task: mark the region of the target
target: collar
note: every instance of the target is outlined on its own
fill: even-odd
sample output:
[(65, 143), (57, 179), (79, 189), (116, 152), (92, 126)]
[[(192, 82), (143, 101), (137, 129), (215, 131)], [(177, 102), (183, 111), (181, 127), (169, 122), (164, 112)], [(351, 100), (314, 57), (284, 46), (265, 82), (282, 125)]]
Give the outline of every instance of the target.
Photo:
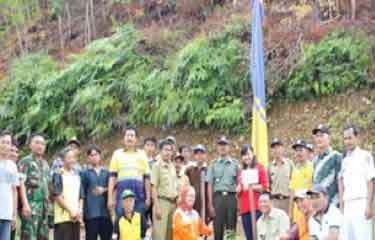
[(356, 146), (353, 151), (349, 152), (349, 150), (346, 154), (347, 156), (351, 156), (360, 150), (360, 147), (358, 146)]
[[(281, 160), (281, 163), (284, 165), (286, 163), (287, 159), (283, 157)], [(273, 165), (277, 165), (277, 161), (275, 158), (272, 162)]]
[(268, 216), (266, 218), (264, 214), (262, 217), (264, 219), (271, 219), (275, 218), (276, 213), (275, 212), (274, 208), (272, 207)]
[(124, 211), (123, 215), (124, 219), (131, 223), (132, 219), (133, 219), (135, 214), (134, 215), (134, 211), (132, 214), (130, 219), (128, 218), (127, 217)]
[(171, 162), (167, 162), (161, 159), (159, 160), (161, 161), (159, 161), (161, 165), (161, 166), (166, 167), (168, 167), (170, 163)]
[(318, 158), (322, 158), (328, 155), (329, 155), (329, 153), (333, 150), (332, 147), (329, 147), (326, 151), (320, 154), (318, 154)]

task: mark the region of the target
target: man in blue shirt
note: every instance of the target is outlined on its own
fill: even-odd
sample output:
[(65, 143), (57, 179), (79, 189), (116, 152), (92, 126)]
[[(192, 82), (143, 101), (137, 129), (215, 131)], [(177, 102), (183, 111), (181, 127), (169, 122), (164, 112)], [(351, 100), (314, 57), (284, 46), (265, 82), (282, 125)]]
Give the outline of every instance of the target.
[(109, 177), (109, 171), (103, 168), (101, 162), (101, 150), (97, 146), (93, 145), (88, 148), (87, 154), (91, 167), (82, 172), (81, 177), (84, 196), (84, 217), (86, 232), (86, 240), (97, 240), (99, 235), (101, 240), (110, 240), (112, 232), (112, 225), (109, 213), (107, 207), (107, 188)]

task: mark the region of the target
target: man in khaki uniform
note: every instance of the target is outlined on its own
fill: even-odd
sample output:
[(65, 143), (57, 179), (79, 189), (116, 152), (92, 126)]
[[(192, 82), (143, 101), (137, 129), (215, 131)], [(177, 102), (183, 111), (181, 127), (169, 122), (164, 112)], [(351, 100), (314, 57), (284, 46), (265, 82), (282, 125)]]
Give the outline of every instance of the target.
[(154, 203), (153, 220), (153, 240), (172, 240), (172, 220), (174, 212), (176, 208), (177, 190), (177, 178), (175, 166), (171, 160), (173, 152), (173, 147), (171, 142), (167, 140), (163, 140), (160, 144), (160, 160), (153, 165), (151, 177), (152, 193)]
[(273, 205), (277, 208), (279, 208), (287, 212), (289, 208), (289, 201), (290, 191), (289, 187), (292, 170), (292, 164), (290, 160), (284, 157), (284, 151), (282, 142), (278, 138), (274, 138), (271, 143), (271, 151), (273, 160), (269, 166), (268, 170), (270, 186), (270, 190), (273, 201)]

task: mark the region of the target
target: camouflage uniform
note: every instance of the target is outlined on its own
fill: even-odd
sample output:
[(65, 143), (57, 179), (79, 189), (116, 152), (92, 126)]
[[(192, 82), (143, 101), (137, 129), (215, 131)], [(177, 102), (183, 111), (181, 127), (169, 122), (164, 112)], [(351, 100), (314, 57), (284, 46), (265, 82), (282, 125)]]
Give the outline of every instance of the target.
[(49, 189), (50, 175), (48, 163), (44, 160), (40, 162), (40, 163), (34, 160), (32, 154), (23, 159), (18, 163), (19, 171), (25, 175), (25, 183), (27, 198), (29, 202), (32, 213), (31, 217), (27, 219), (22, 219), (21, 230), (21, 240), (49, 240), (49, 233), (48, 218), (50, 205), (49, 200)]

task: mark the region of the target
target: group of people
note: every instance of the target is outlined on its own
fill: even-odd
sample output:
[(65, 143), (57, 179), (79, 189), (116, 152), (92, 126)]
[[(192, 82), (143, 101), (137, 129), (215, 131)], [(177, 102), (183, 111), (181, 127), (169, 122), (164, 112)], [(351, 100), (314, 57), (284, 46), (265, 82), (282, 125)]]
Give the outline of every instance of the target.
[(3, 131), (0, 135), (0, 240), (15, 239), (16, 218), (21, 219), (19, 236), (23, 240), (40, 240), (49, 239), (50, 228), (56, 240), (80, 240), (80, 229), (84, 226), (86, 240), (108, 239), (131, 240), (143, 239), (166, 240), (199, 240), (213, 235), (215, 240), (223, 240), (225, 236), (235, 233), (239, 213), (246, 239), (269, 240), (305, 239), (332, 240), (372, 240), (372, 204), (374, 192), (375, 167), (371, 153), (360, 148), (359, 130), (354, 126), (348, 126), (342, 131), (346, 150), (344, 155), (332, 149), (330, 142), (330, 129), (322, 124), (312, 130), (315, 146), (299, 138), (291, 147), (295, 153), (294, 162), (285, 157), (281, 139), (272, 139), (270, 146), (272, 159), (267, 167), (258, 162), (251, 144), (242, 145), (238, 154), (242, 157), (239, 161), (232, 157), (232, 145), (227, 137), (223, 136), (217, 139), (217, 158), (208, 162), (207, 147), (199, 143), (192, 147), (188, 145), (178, 146), (175, 138), (171, 136), (161, 140), (151, 137), (144, 138), (142, 150), (138, 144), (139, 137), (136, 128), (127, 127), (124, 131), (123, 147), (113, 153), (108, 169), (104, 165), (100, 147), (91, 144), (86, 151), (86, 167), (81, 167), (78, 160), (82, 159), (81, 144), (77, 139), (71, 139), (50, 166), (45, 159), (46, 139), (40, 134), (31, 135), (29, 143), (31, 154), (18, 161), (18, 144), (9, 131)]

